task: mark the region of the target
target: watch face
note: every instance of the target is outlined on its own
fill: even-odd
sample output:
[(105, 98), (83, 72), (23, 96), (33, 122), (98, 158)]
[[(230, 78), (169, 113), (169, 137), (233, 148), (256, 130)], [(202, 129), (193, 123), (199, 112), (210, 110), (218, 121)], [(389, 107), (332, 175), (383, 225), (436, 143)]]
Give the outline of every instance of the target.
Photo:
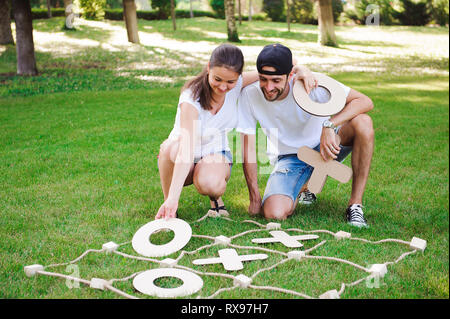
[(332, 123), (328, 120), (326, 120), (323, 122), (323, 126), (327, 128), (328, 128), (332, 127)]

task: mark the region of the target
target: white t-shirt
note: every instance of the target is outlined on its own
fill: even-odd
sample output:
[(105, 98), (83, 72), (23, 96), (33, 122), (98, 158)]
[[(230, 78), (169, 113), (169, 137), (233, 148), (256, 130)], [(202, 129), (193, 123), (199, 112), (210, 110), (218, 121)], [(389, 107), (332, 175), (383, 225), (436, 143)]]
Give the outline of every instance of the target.
[[(302, 110), (295, 101), (292, 92), (292, 78), (289, 84), (289, 93), (283, 100), (270, 102), (266, 100), (258, 82), (256, 82), (244, 88), (239, 99), (238, 114), (238, 124), (236, 130), (241, 133), (253, 135), (256, 134), (256, 126), (258, 121), (267, 139), (267, 154), (272, 165), (276, 162), (278, 155), (295, 154), (301, 146), (307, 146), (311, 148), (317, 146), (320, 142), (323, 121), (330, 117), (321, 117), (312, 115)], [(321, 87), (319, 87), (310, 93), (311, 99), (319, 103), (325, 103), (330, 99), (329, 92)], [(341, 83), (347, 96), (350, 92), (350, 88)]]
[(174, 126), (169, 136), (169, 139), (177, 139), (180, 134), (180, 115), (181, 111), (180, 107), (182, 103), (186, 102), (194, 106), (197, 110), (199, 114), (197, 125), (197, 131), (194, 155), (197, 159), (209, 154), (224, 151), (230, 151), (228, 144), (228, 140), (227, 133), (236, 127), (237, 123), (237, 102), (242, 89), (243, 81), (242, 76), (239, 76), (236, 86), (233, 89), (226, 93), (225, 100), (220, 110), (214, 115), (209, 111), (202, 108), (198, 100), (194, 101), (191, 90), (187, 89), (182, 92), (180, 96)]

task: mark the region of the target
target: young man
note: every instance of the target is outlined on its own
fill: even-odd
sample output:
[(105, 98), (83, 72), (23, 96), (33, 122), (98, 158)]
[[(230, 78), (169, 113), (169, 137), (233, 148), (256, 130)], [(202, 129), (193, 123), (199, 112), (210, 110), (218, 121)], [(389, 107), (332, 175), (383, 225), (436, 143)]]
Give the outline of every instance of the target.
[[(292, 92), (292, 54), (290, 49), (280, 44), (273, 44), (264, 47), (257, 59), (257, 67), (260, 80), (242, 90), (239, 100), (238, 130), (241, 134), (243, 149), (243, 166), (249, 192), (249, 213), (253, 215), (261, 213), (268, 219), (282, 220), (293, 214), (300, 192), (311, 176), (313, 168), (296, 158), (299, 147), (307, 146), (320, 152), (324, 160), (336, 160), (341, 161), (352, 151), (351, 163), (353, 172), (352, 189), (346, 213), (347, 221), (352, 225), (360, 227), (367, 226), (362, 207), (362, 199), (369, 173), (374, 144), (374, 132), (371, 119), (366, 113), (374, 107), (370, 98), (342, 84), (346, 94), (346, 104), (342, 111), (330, 117), (318, 117), (305, 112), (295, 102)], [(274, 168), (267, 183), (264, 196), (261, 201), (257, 180), (256, 141), (256, 126), (258, 122), (267, 138), (267, 153)], [(312, 100), (323, 104), (329, 100), (329, 92), (322, 87), (318, 87), (309, 94)]]

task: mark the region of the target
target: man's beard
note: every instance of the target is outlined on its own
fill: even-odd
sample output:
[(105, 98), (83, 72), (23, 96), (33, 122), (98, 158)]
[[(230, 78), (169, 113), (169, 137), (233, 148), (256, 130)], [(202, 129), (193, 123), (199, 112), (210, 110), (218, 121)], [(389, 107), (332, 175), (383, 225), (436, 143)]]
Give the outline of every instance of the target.
[(277, 94), (273, 96), (275, 97), (269, 98), (267, 97), (266, 92), (264, 88), (261, 88), (262, 91), (264, 96), (267, 101), (276, 101), (284, 92), (288, 84), (288, 82), (286, 82), (286, 84), (284, 88), (282, 89), (274, 88), (271, 92), (277, 91)]

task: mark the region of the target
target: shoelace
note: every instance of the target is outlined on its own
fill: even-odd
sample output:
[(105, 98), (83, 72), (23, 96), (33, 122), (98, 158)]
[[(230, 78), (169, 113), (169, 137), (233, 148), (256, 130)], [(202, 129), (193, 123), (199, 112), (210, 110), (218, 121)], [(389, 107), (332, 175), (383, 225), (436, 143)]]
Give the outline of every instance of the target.
[(304, 195), (303, 200), (309, 201), (313, 201), (315, 199), (315, 195), (308, 190), (306, 190), (305, 192), (304, 190)]
[(350, 218), (348, 219), (352, 222), (365, 223), (365, 220), (363, 215), (362, 208), (360, 205), (352, 205), (350, 208), (350, 213), (349, 211)]

